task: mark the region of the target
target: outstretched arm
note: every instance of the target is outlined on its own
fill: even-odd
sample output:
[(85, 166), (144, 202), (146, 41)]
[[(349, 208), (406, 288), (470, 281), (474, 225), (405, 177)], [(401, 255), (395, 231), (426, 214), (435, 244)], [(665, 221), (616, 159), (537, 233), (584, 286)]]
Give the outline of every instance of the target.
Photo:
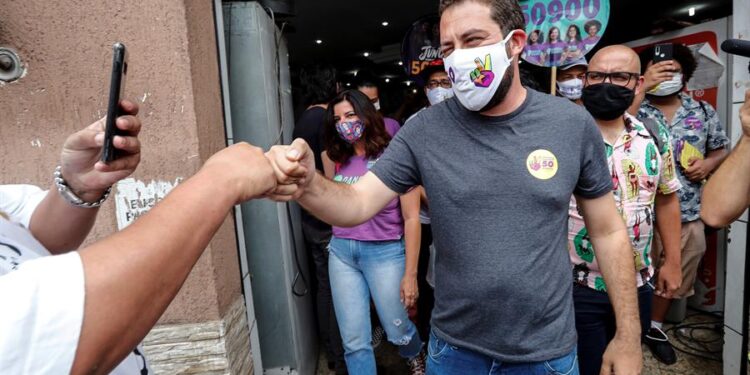
[(210, 240), (235, 204), (260, 196), (274, 188), (276, 181), (271, 167), (260, 149), (244, 144), (236, 144), (214, 155), (197, 174), (178, 186), (161, 202), (148, 213), (124, 230), (81, 250), (80, 254), (85, 276), (85, 293), (84, 318), (72, 373), (77, 374), (106, 374), (124, 358), (146, 335), (173, 299)]
[(750, 204), (750, 90), (746, 90), (745, 101), (740, 110), (740, 118), (742, 126), (743, 134), (735, 147), (727, 158), (709, 179), (703, 191), (701, 206), (701, 217), (705, 223), (713, 227), (722, 227), (737, 219)]
[(278, 201), (285, 201), (296, 199), (306, 210), (329, 224), (344, 227), (351, 227), (362, 223), (368, 220), (383, 209), (389, 202), (399, 195), (390, 189), (377, 177), (371, 172), (366, 173), (357, 183), (351, 185), (334, 182), (323, 177), (316, 172), (312, 151), (304, 140), (298, 138), (289, 146), (274, 146), (266, 155), (274, 168), (279, 185), (268, 197)]

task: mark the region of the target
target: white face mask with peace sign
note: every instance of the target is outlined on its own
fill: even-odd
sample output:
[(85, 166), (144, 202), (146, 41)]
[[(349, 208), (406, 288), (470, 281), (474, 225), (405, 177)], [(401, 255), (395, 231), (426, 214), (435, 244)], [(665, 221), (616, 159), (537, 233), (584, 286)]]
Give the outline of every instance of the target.
[(453, 84), (453, 90), (455, 95), (464, 107), (471, 111), (479, 111), (487, 105), (495, 94), (512, 60), (506, 52), (506, 44), (514, 32), (510, 32), (503, 40), (495, 44), (466, 49), (457, 49), (444, 59), (446, 71)]

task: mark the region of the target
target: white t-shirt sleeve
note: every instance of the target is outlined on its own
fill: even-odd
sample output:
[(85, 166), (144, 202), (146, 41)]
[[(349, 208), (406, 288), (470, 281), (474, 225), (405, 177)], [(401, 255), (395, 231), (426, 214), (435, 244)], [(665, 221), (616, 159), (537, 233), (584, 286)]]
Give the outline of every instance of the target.
[(33, 212), (48, 192), (36, 186), (30, 185), (0, 185), (0, 211), (8, 215), (10, 221), (19, 223), (28, 229)]
[(66, 374), (70, 372), (75, 356), (83, 320), (85, 288), (82, 262), (77, 251), (62, 255), (45, 257), (22, 263), (17, 270), (0, 277), (0, 298), (2, 302), (0, 310), (0, 368), (4, 374)]

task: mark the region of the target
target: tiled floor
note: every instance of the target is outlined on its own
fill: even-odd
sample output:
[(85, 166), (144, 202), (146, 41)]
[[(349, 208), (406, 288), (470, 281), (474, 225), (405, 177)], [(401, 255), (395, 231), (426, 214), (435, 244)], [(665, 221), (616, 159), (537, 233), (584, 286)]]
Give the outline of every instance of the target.
[[(700, 341), (707, 342), (705, 350), (716, 351), (717, 360), (721, 358), (721, 322), (717, 317), (689, 312), (687, 317), (680, 327), (687, 327), (681, 331), (669, 330), (670, 339), (676, 347), (685, 350), (689, 350), (682, 342), (697, 348), (701, 345), (692, 340), (686, 339), (681, 340), (681, 337), (687, 337), (691, 334)], [(678, 362), (670, 366), (662, 364), (654, 358), (644, 345), (644, 375), (675, 375), (679, 374), (692, 375), (720, 375), (723, 367), (721, 362), (698, 358), (678, 351)], [(399, 357), (396, 348), (388, 343), (383, 343), (376, 351), (376, 358), (379, 369), (379, 375), (400, 375), (408, 373), (405, 361)], [(328, 373), (324, 354), (320, 357), (318, 375), (332, 375), (333, 371)], [(666, 325), (667, 329), (674, 327), (671, 325)]]

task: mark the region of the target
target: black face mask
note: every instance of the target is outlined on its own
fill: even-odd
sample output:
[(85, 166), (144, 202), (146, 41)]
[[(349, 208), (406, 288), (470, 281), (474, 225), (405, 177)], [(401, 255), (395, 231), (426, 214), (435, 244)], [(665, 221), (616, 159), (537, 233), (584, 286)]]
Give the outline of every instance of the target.
[(623, 115), (633, 102), (635, 94), (634, 90), (621, 86), (610, 83), (601, 83), (586, 86), (582, 92), (582, 100), (585, 107), (591, 114), (594, 118), (607, 121), (615, 119)]

